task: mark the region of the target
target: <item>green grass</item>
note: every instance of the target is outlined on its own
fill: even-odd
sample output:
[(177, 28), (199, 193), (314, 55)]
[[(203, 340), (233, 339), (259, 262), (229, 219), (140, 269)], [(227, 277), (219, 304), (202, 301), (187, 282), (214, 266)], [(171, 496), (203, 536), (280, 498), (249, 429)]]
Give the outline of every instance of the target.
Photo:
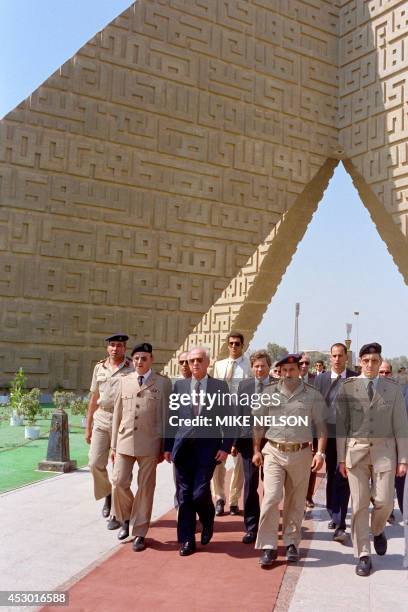
[[(38, 463), (46, 458), (51, 417), (53, 407), (48, 404), (43, 407), (49, 410), (49, 418), (39, 419), (36, 424), (40, 427), (41, 434), (39, 439), (31, 441), (24, 438), (24, 426), (15, 427), (9, 425), (9, 421), (0, 421), (0, 493), (11, 490), (24, 485), (55, 476), (55, 473), (37, 471)], [(70, 458), (77, 461), (78, 468), (87, 465), (89, 447), (84, 440), (84, 429), (80, 425), (82, 416), (78, 415), (72, 416), (68, 410), (70, 429)]]

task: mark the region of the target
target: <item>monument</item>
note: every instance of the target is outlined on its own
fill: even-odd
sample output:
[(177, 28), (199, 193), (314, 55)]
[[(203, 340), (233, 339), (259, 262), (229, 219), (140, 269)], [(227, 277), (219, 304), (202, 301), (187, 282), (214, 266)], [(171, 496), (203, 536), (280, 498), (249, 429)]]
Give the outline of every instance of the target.
[(338, 163), (342, 160), (404, 279), (408, 279), (407, 224), (407, 118), (408, 14), (404, 0), (138, 0), (93, 38), (0, 122), (0, 237), (1, 265), (0, 302), (0, 385), (22, 365), (33, 385), (49, 390), (58, 386), (79, 391), (88, 388), (92, 365), (101, 355), (101, 338), (113, 329), (124, 329), (134, 340), (143, 338), (154, 345), (157, 363), (174, 373), (176, 364), (172, 357), (179, 348), (202, 342), (211, 346), (213, 358), (225, 356), (227, 331), (239, 327), (249, 341), (274, 293)]

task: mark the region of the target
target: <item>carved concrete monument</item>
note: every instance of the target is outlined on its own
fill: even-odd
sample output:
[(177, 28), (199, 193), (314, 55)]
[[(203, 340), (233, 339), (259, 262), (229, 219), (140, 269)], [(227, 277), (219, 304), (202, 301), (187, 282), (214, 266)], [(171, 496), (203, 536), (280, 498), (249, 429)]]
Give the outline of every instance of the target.
[(408, 46), (408, 8), (401, 0), (138, 0), (89, 42), (0, 122), (0, 250), (1, 384), (22, 365), (32, 384), (46, 390), (57, 385), (78, 391), (88, 388), (93, 363), (100, 358), (101, 339), (113, 329), (123, 329), (135, 340), (149, 340), (155, 348), (156, 362), (174, 373), (173, 353), (180, 347), (203, 341), (212, 347), (213, 358), (225, 355), (225, 337), (231, 327), (241, 329), (249, 340), (258, 325), (308, 225), (336, 165), (342, 160), (400, 272), (408, 279), (407, 224)]

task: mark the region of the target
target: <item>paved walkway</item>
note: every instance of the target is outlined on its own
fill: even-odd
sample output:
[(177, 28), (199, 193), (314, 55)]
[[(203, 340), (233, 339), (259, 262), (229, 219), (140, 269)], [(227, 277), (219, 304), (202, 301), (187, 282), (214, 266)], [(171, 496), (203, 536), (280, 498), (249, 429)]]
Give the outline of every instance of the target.
[[(382, 611), (393, 605), (400, 611), (408, 599), (408, 571), (402, 569), (403, 531), (401, 524), (387, 527), (389, 542), (388, 554), (381, 558), (374, 555), (373, 560), (375, 571), (369, 579), (355, 576), (351, 542), (344, 546), (333, 542), (327, 528), (323, 485), (315, 494), (316, 508), (306, 515), (302, 545), (302, 561), (295, 566), (286, 566), (281, 548), (277, 566), (263, 571), (257, 563), (259, 553), (251, 547), (242, 544), (242, 517), (227, 516), (216, 519), (216, 531), (212, 542), (192, 557), (180, 558), (175, 537), (175, 513), (172, 509), (174, 489), (171, 466), (163, 462), (159, 467), (153, 514), (155, 522), (148, 535), (149, 548), (141, 553), (134, 553), (129, 542), (119, 543), (114, 532), (106, 531), (104, 519), (100, 515), (100, 505), (92, 501), (90, 473), (84, 469), (0, 495), (0, 519), (2, 527), (0, 566), (0, 590), (70, 590), (70, 604), (67, 610), (108, 612), (150, 609), (167, 611), (242, 610), (290, 612), (327, 610), (361, 612)], [(13, 607), (9, 610), (34, 609)]]

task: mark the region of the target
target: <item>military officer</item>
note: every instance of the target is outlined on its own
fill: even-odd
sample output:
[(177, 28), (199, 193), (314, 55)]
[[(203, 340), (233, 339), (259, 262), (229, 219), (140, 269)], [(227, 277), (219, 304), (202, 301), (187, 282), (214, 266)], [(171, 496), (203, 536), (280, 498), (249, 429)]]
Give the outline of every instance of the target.
[(383, 531), (394, 504), (394, 477), (406, 475), (408, 459), (408, 421), (400, 386), (390, 378), (378, 376), (381, 360), (381, 345), (375, 342), (362, 346), (359, 354), (362, 371), (360, 376), (348, 378), (343, 382), (338, 394), (336, 402), (337, 454), (340, 472), (349, 482), (352, 505), (351, 532), (354, 546), (355, 556), (359, 559), (355, 569), (358, 576), (369, 576), (372, 566), (370, 554), (369, 521), (369, 504), (372, 497), (374, 506), (371, 516), (371, 528), (374, 538), (374, 547), (378, 555), (384, 555), (387, 548), (387, 540)]
[[(272, 565), (277, 556), (279, 516), (279, 505), (285, 491), (282, 529), (287, 561), (296, 562), (299, 558), (298, 548), (301, 538), (301, 525), (304, 513), (304, 506), (311, 468), (317, 472), (323, 464), (326, 441), (326, 406), (321, 394), (300, 378), (299, 355), (291, 353), (277, 363), (281, 368), (281, 380), (264, 388), (262, 406), (258, 409), (253, 408), (253, 416), (271, 419), (263, 426), (254, 422), (254, 452), (253, 461), (255, 465), (264, 467), (264, 494), (255, 548), (263, 550), (259, 562), (263, 568)], [(312, 456), (311, 443), (313, 439), (313, 430), (314, 425), (318, 441), (318, 451)], [(266, 437), (266, 443), (261, 452), (262, 437)], [(265, 393), (269, 396), (265, 402)]]
[[(123, 540), (129, 536), (129, 525), (132, 529), (133, 540), (133, 549), (136, 553), (145, 549), (145, 537), (150, 523), (156, 479), (156, 469), (158, 462), (163, 461), (164, 429), (169, 397), (172, 389), (170, 378), (152, 372), (153, 356), (152, 345), (146, 341), (135, 346), (131, 354), (135, 370), (133, 373), (121, 378), (117, 395), (115, 401), (112, 428), (112, 439), (111, 444), (115, 459), (112, 479), (113, 491), (113, 501), (118, 519), (123, 523), (117, 538)], [(135, 497), (131, 490), (133, 466), (135, 462), (138, 462), (137, 491)]]
[[(94, 494), (96, 500), (106, 498), (102, 511), (103, 517), (108, 517), (111, 511), (111, 484), (107, 473), (112, 427), (112, 417), (114, 401), (117, 390), (117, 384), (120, 378), (133, 370), (133, 364), (126, 356), (126, 343), (129, 337), (122, 333), (116, 333), (106, 338), (108, 357), (98, 362), (95, 366), (90, 389), (91, 395), (88, 408), (85, 435), (86, 442), (90, 444), (89, 459), (89, 466), (94, 480)], [(108, 529), (120, 528), (120, 524), (113, 515), (108, 523)]]

